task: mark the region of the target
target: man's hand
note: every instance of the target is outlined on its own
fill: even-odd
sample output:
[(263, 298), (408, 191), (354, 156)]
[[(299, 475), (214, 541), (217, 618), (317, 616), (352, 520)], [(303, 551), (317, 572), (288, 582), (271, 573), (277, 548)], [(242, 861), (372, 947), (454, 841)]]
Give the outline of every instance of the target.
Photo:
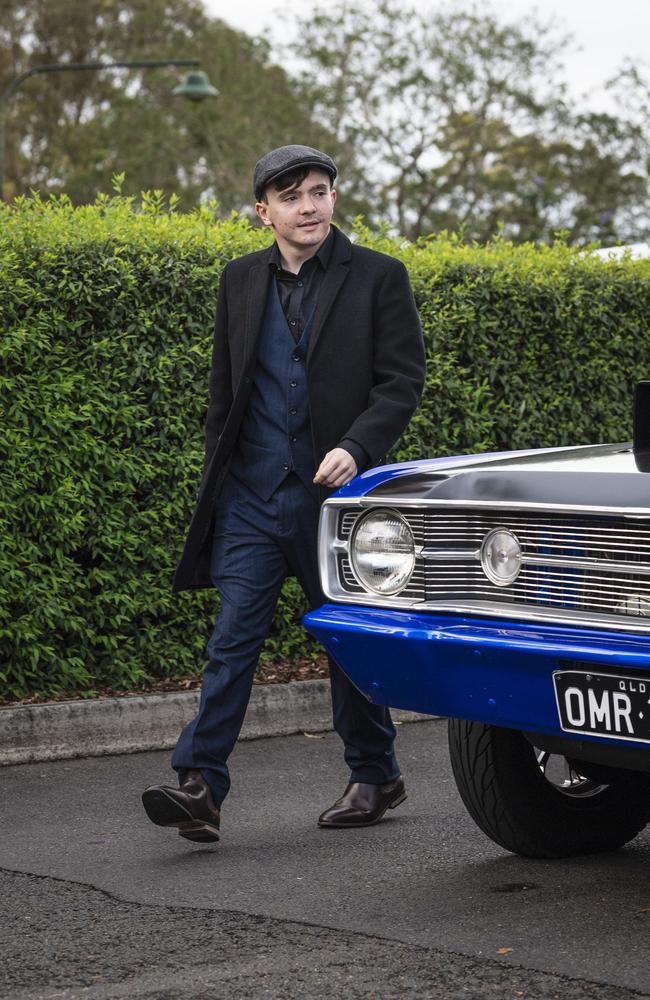
[(326, 454), (319, 466), (313, 481), (316, 484), (337, 488), (349, 482), (357, 473), (357, 465), (351, 455), (345, 450), (341, 448), (335, 448)]

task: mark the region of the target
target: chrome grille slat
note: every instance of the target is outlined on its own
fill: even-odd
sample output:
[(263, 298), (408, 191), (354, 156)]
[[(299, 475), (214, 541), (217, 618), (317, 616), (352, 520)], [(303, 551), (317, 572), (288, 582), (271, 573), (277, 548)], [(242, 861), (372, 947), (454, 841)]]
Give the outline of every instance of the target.
[[(614, 548), (626, 550), (638, 547), (648, 547), (650, 540), (647, 535), (631, 537), (625, 540), (612, 536), (591, 534), (587, 535), (552, 532), (548, 531), (548, 535), (552, 537), (557, 545), (574, 545), (578, 544), (598, 546), (609, 545)], [(428, 544), (440, 538), (476, 540), (482, 538), (486, 529), (478, 527), (463, 531), (459, 528), (451, 530), (438, 529), (435, 533), (430, 530), (426, 530), (425, 537)], [(547, 528), (531, 534), (529, 526), (526, 530), (503, 523), (493, 523), (494, 527), (506, 526), (517, 534), (521, 541), (526, 539), (535, 543), (547, 533)]]
[[(611, 540), (620, 537), (627, 543), (648, 540), (648, 532), (631, 529), (612, 531), (576, 526), (576, 531), (571, 531), (569, 527), (549, 525), (533, 525), (529, 522), (522, 523), (512, 519), (501, 517), (489, 518), (489, 523), (493, 526), (506, 526), (516, 532), (525, 532), (534, 528), (535, 532), (546, 532), (572, 539), (579, 537), (592, 537), (596, 540), (605, 538)], [(451, 532), (456, 531), (467, 534), (473, 531), (479, 533), (484, 530), (486, 521), (446, 523), (442, 520), (434, 525), (427, 523), (426, 528), (427, 532)], [(435, 513), (430, 513), (429, 518), (435, 517)]]
[(535, 545), (545, 545), (554, 544), (560, 547), (578, 547), (582, 546), (598, 548), (607, 547), (620, 551), (636, 551), (637, 549), (650, 546), (650, 539), (647, 537), (629, 540), (624, 544), (622, 540), (609, 538), (604, 535), (599, 537), (583, 536), (578, 534), (562, 536), (547, 531), (531, 532), (513, 529), (520, 541)]
[[(568, 590), (562, 592), (546, 587), (541, 595), (538, 589), (532, 588), (522, 588), (516, 591), (504, 588), (503, 592), (498, 595), (501, 601), (514, 601), (525, 599), (527, 603), (556, 603), (561, 606), (568, 600), (575, 601), (585, 606), (594, 605), (609, 607), (614, 601), (619, 605), (625, 596), (631, 597), (636, 595), (636, 590), (616, 595), (603, 595), (604, 599), (600, 599), (593, 595), (587, 596), (583, 593), (578, 594), (572, 593)], [(481, 584), (462, 587), (463, 592), (481, 593), (485, 596), (494, 598), (494, 592)], [(427, 600), (431, 599), (435, 590), (427, 588)], [(446, 596), (451, 588), (441, 590), (440, 597)]]
[[(542, 521), (536, 521), (529, 516), (525, 519), (519, 514), (509, 516), (502, 511), (496, 511), (487, 519), (485, 514), (474, 511), (468, 511), (466, 516), (458, 516), (451, 519), (438, 511), (428, 510), (425, 515), (428, 527), (434, 529), (439, 526), (456, 525), (463, 527), (474, 524), (482, 525), (489, 519), (490, 523), (505, 522), (510, 526), (534, 527), (540, 530), (561, 531), (573, 531), (567, 517), (555, 522), (550, 520)], [(594, 517), (588, 520), (594, 523), (588, 523), (586, 516), (583, 523), (575, 523), (574, 530), (592, 532), (609, 536), (621, 534), (627, 537), (629, 532), (644, 535), (650, 527), (650, 518), (646, 521), (634, 520), (619, 525), (605, 526)], [(437, 519), (435, 525), (430, 523), (433, 516)], [(411, 516), (410, 511), (406, 511), (404, 516)]]
[[(498, 594), (501, 599), (511, 594), (518, 595), (521, 591), (538, 592), (541, 588), (545, 591), (550, 589), (561, 592), (568, 588), (580, 586), (584, 593), (591, 593), (584, 586), (585, 581), (576, 577), (576, 581), (547, 579), (540, 580), (534, 578), (520, 582), (520, 578), (511, 587), (497, 588), (491, 586), (482, 573), (478, 573), (474, 576), (463, 576), (447, 574), (433, 581), (429, 578), (427, 582), (427, 594), (435, 589), (439, 590), (448, 585), (456, 585), (460, 582), (466, 581), (467, 586), (485, 585), (491, 594)], [(619, 581), (598, 586), (597, 591), (599, 593), (623, 596), (625, 594), (637, 594), (643, 590), (642, 581)], [(650, 590), (647, 597), (650, 599)]]
[(636, 588), (645, 587), (650, 595), (650, 581), (645, 577), (636, 577), (631, 573), (632, 580), (617, 576), (614, 583), (610, 577), (582, 570), (575, 570), (573, 576), (570, 571), (563, 573), (554, 569), (543, 568), (535, 571), (522, 570), (515, 584), (520, 580), (524, 583), (528, 581), (535, 582), (543, 578), (545, 582), (570, 583), (580, 581), (582, 585), (595, 585), (603, 587), (623, 586), (628, 583), (633, 583)]
[[(591, 555), (598, 558), (607, 558), (607, 554), (616, 555), (621, 555), (631, 557), (635, 555), (641, 556), (644, 555), (650, 557), (650, 545), (646, 546), (636, 545), (630, 550), (625, 549), (623, 546), (611, 547), (604, 545), (597, 545), (593, 544), (592, 548), (587, 548), (587, 544), (574, 541), (570, 543), (568, 541), (562, 544), (548, 543), (544, 543), (543, 550), (558, 551), (564, 553), (568, 550), (582, 550), (580, 554), (584, 556)], [(517, 535), (522, 544), (526, 544), (526, 539)], [(540, 551), (540, 546), (538, 545), (535, 551)]]

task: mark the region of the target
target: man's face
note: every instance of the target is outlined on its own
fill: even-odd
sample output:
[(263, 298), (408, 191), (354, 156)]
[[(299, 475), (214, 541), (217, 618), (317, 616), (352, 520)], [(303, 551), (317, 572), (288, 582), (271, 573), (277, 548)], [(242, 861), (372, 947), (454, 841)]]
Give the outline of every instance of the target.
[(256, 203), (256, 212), (264, 224), (273, 228), (277, 239), (280, 244), (284, 242), (295, 250), (312, 248), (317, 248), (327, 236), (337, 194), (331, 187), (329, 175), (325, 172), (317, 169), (312, 169), (300, 185), (278, 192), (270, 185), (266, 191), (266, 201)]

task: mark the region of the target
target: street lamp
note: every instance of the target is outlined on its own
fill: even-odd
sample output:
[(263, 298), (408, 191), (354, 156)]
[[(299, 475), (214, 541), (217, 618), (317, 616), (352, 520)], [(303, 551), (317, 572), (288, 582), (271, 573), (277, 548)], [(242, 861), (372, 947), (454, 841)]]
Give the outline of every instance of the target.
[(98, 71), (115, 68), (151, 68), (171, 66), (184, 67), (194, 67), (195, 72), (188, 72), (185, 81), (172, 92), (176, 95), (181, 95), (193, 101), (199, 101), (209, 96), (218, 96), (218, 91), (210, 82), (206, 73), (196, 69), (201, 63), (196, 59), (173, 59), (171, 60), (145, 60), (109, 62), (63, 63), (47, 64), (33, 67), (14, 78), (0, 95), (0, 199), (4, 198), (5, 131), (7, 116), (7, 105), (9, 100), (20, 86), (28, 77), (42, 73), (81, 71), (87, 70)]
[(172, 93), (177, 96), (183, 96), (190, 100), (197, 102), (202, 100), (208, 96), (218, 96), (218, 90), (213, 86), (210, 83), (206, 73), (202, 71), (198, 71), (188, 73), (184, 82), (175, 88)]

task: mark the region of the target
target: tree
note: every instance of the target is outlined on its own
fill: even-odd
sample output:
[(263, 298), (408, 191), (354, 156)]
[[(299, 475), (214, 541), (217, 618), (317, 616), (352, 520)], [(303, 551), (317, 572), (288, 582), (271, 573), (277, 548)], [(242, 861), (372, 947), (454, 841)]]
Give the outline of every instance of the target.
[(18, 0), (0, 5), (0, 89), (26, 68), (41, 63), (196, 57), (220, 91), (219, 98), (195, 105), (171, 95), (180, 73), (172, 69), (50, 74), (29, 79), (12, 98), (7, 134), (6, 193), (9, 197), (36, 188), (46, 192), (65, 191), (75, 203), (92, 201), (97, 190), (109, 190), (112, 173), (126, 172), (125, 192), (157, 188), (181, 193), (181, 205), (188, 208), (202, 196), (216, 196), (225, 211), (251, 204), (251, 166), (268, 148), (295, 140), (333, 146), (322, 127), (316, 125), (285, 71), (270, 62), (267, 45), (206, 16), (201, 0), (47, 0)]
[[(570, 106), (561, 66), (570, 41), (532, 15), (520, 23), (503, 23), (489, 7), (446, 6), (425, 14), (401, 0), (381, 0), (375, 4), (340, 1), (319, 8), (299, 24), (302, 85), (309, 90), (315, 115), (347, 150), (356, 150), (359, 166), (350, 172), (345, 190), (353, 192), (364, 186), (371, 191), (375, 220), (387, 217), (401, 234), (415, 237), (442, 229), (462, 230), (469, 239), (486, 240), (500, 227), (515, 240), (549, 240), (560, 227), (576, 242), (648, 235), (648, 169), (643, 157), (643, 132), (638, 124), (624, 116), (578, 112)], [(646, 207), (631, 228), (630, 205)]]
[[(630, 169), (637, 170), (639, 160), (646, 174), (650, 173), (650, 79), (648, 64), (643, 68), (626, 59), (620, 70), (606, 85), (616, 105), (619, 119), (632, 124), (640, 138), (636, 159), (630, 165)], [(623, 237), (625, 243), (648, 238), (648, 200), (647, 196), (631, 201), (625, 210), (625, 219), (628, 235)]]

